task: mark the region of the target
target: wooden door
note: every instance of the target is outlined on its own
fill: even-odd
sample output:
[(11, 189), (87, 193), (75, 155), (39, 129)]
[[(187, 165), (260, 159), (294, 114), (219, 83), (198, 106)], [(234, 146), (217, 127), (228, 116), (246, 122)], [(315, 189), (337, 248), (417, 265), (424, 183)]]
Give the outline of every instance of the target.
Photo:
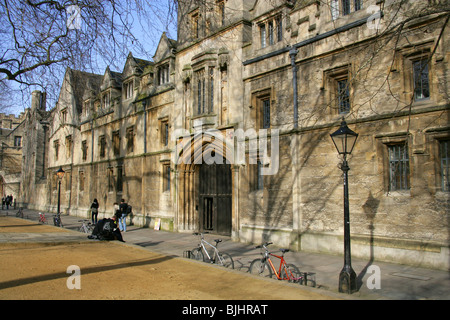
[(200, 224), (200, 230), (225, 235), (231, 235), (231, 196), (232, 192), (231, 179), (231, 165), (227, 164), (214, 164), (210, 165), (204, 164), (200, 166), (199, 184)]

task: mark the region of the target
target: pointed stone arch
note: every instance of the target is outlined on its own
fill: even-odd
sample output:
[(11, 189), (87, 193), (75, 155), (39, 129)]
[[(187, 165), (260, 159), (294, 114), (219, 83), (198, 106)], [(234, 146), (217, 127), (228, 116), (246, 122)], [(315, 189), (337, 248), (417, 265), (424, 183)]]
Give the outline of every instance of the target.
[(233, 171), (233, 147), (227, 144), (220, 131), (206, 131), (183, 138), (179, 145), (176, 163), (178, 196), (177, 217), (178, 229), (188, 231), (206, 231), (226, 235), (231, 235), (235, 229), (233, 226), (234, 214), (233, 206), (235, 195), (233, 191), (235, 182)]

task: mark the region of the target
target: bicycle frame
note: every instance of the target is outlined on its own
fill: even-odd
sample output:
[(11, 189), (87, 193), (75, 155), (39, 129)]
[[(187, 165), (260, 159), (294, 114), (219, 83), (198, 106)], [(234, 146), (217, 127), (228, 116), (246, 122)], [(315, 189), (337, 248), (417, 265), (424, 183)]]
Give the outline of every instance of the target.
[(85, 233), (91, 233), (92, 231), (91, 225), (89, 221), (90, 220), (80, 220), (78, 221), (83, 223), (82, 224), (80, 227), (80, 231), (84, 232)]
[[(204, 233), (193, 233), (201, 238), (197, 248), (195, 248), (190, 252), (189, 256), (197, 260), (200, 260), (206, 262), (206, 259), (208, 259), (210, 263), (215, 264), (221, 265), (228, 268), (234, 269), (234, 263), (232, 257), (228, 253), (219, 251), (217, 247), (219, 243), (223, 241), (220, 239), (216, 239), (214, 240), (216, 244), (214, 245), (210, 243), (204, 239)], [(211, 253), (207, 251), (207, 246), (211, 247), (213, 252)]]
[[(265, 252), (263, 257), (260, 261), (267, 262), (270, 267), (277, 278), (279, 280), (290, 280), (296, 282), (302, 279), (302, 277), (295, 277), (291, 270), (290, 269), (284, 258), (284, 253), (288, 251), (282, 251), (283, 255), (277, 255), (270, 252), (266, 246), (267, 245), (271, 244), (272, 243), (267, 243), (267, 244), (260, 246), (258, 246), (264, 248)], [(280, 264), (278, 270), (276, 269), (274, 264), (272, 261), (271, 256), (280, 259)], [(282, 271), (284, 271), (284, 275), (282, 275)]]
[[(205, 240), (204, 241), (203, 234), (201, 236), (200, 248), (201, 247), (210, 261), (214, 262), (216, 258), (219, 258), (223, 265), (223, 262), (220, 257), (217, 247), (211, 244)], [(208, 252), (208, 251), (205, 246), (205, 244), (206, 244), (212, 248), (213, 248), (214, 254), (212, 259)]]
[[(269, 252), (268, 255), (273, 256), (279, 259), (280, 259), (280, 263), (278, 271), (276, 269), (270, 257), (267, 257), (266, 260), (269, 264), (272, 269), (278, 280), (287, 280), (291, 279), (296, 280), (289, 269), (283, 256), (279, 256)], [(281, 277), (281, 274), (283, 267), (285, 272), (286, 277), (284, 278)]]
[(23, 218), (23, 213), (22, 208), (19, 208), (19, 210), (16, 214), (16, 218), (17, 217)]
[[(210, 243), (204, 239), (204, 234), (199, 232), (200, 238), (199, 248), (204, 252), (211, 263), (215, 263), (219, 262), (219, 264), (224, 265), (226, 264), (224, 259), (223, 258), (219, 253), (220, 253), (218, 249), (217, 248), (217, 241), (216, 246), (215, 246)], [(213, 253), (210, 255), (205, 245), (207, 245), (213, 249)], [(218, 259), (218, 261), (215, 260)], [(221, 241), (220, 239), (219, 242)]]
[(39, 222), (44, 223), (46, 222), (46, 217), (44, 213), (39, 213)]

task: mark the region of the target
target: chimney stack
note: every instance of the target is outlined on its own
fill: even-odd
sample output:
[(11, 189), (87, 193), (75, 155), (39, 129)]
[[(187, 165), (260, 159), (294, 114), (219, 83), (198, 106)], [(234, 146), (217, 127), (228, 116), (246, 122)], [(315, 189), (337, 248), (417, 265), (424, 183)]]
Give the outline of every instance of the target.
[(46, 94), (45, 92), (43, 93), (40, 91), (37, 90), (32, 92), (31, 109), (33, 110), (37, 109), (40, 110), (45, 111), (46, 107)]

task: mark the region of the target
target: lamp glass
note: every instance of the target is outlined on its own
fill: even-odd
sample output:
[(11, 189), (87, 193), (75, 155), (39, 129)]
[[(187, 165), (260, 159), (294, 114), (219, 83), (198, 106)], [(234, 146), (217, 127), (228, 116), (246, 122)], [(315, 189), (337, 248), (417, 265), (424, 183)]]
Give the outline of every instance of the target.
[(345, 154), (351, 154), (355, 144), (358, 134), (349, 129), (345, 121), (342, 121), (341, 126), (338, 130), (330, 135), (335, 146), (339, 154), (347, 155)]
[(65, 172), (62, 168), (61, 166), (56, 173), (59, 179), (61, 180), (64, 176)]

